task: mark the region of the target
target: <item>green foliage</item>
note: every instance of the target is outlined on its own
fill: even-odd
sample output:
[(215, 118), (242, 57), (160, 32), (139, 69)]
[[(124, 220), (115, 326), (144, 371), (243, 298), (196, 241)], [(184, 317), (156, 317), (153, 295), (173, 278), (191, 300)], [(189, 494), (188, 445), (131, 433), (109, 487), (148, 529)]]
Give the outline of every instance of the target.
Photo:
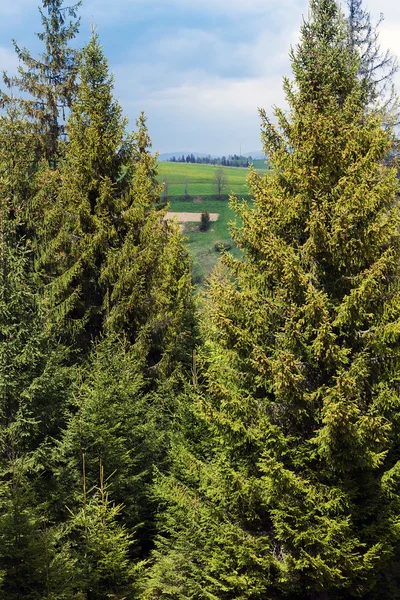
[(149, 552), (154, 535), (153, 465), (163, 468), (174, 399), (174, 386), (191, 350), (193, 324), (190, 264), (178, 227), (164, 220), (166, 208), (160, 207), (155, 158), (149, 152), (150, 141), (142, 114), (137, 132), (127, 137), (121, 109), (112, 96), (113, 82), (96, 34), (82, 53), (79, 89), (67, 124), (69, 141), (62, 156), (54, 146), (42, 161), (38, 155), (37, 128), (47, 130), (39, 113), (27, 113), (19, 101), (7, 100), (7, 114), (0, 119), (0, 565), (1, 595), (7, 600), (80, 600), (91, 598), (131, 598), (135, 593), (134, 583), (142, 558)]
[[(63, 0), (42, 0), (43, 10), (39, 8), (42, 20), (43, 31), (37, 34), (39, 40), (45, 44), (45, 51), (36, 60), (26, 48), (20, 48), (14, 40), (14, 47), (19, 60), (25, 67), (20, 66), (18, 76), (11, 79), (5, 76), (5, 83), (10, 89), (15, 87), (23, 93), (20, 103), (33, 125), (38, 136), (40, 147), (36, 148), (36, 158), (43, 155), (54, 168), (60, 153), (59, 141), (64, 136), (64, 129), (60, 121), (64, 119), (66, 110), (70, 108), (77, 90), (76, 80), (78, 63), (78, 52), (70, 48), (70, 42), (77, 36), (79, 25), (76, 12), (80, 6), (80, 1), (73, 6), (63, 8)], [(7, 102), (7, 98), (3, 93), (2, 100)]]
[(107, 314), (106, 325), (107, 331), (126, 336), (140, 357), (146, 361), (146, 373), (151, 377), (167, 373), (176, 366), (176, 361), (185, 360), (187, 349), (191, 347), (190, 337), (192, 326), (192, 294), (189, 256), (183, 244), (179, 228), (175, 223), (165, 219), (167, 208), (158, 206), (160, 188), (156, 179), (156, 160), (148, 150), (150, 143), (143, 113), (137, 123), (138, 131), (133, 137), (136, 155), (131, 189), (123, 198), (121, 229), (125, 234), (122, 240), (109, 254), (102, 278), (107, 291), (105, 309)]
[(57, 547), (58, 529), (48, 525), (42, 481), (43, 463), (40, 457), (62, 424), (66, 381), (64, 370), (60, 369), (57, 346), (45, 336), (43, 315), (36, 284), (30, 229), (27, 224), (28, 202), (31, 190), (32, 165), (35, 148), (31, 127), (23, 118), (17, 100), (8, 104), (7, 113), (0, 118), (0, 356), (0, 569), (2, 575), (2, 597), (6, 600), (25, 598), (70, 598), (66, 595), (49, 595), (51, 589), (59, 588), (61, 569), (64, 578), (71, 564), (67, 552), (59, 552)]
[(93, 35), (91, 41), (83, 51), (80, 69), (80, 81), (79, 92), (67, 125), (69, 142), (60, 170), (61, 185), (52, 212), (48, 217), (54, 236), (49, 240), (41, 260), (50, 276), (49, 293), (52, 327), (65, 329), (68, 341), (75, 338), (84, 347), (101, 332), (104, 291), (99, 282), (102, 265), (109, 249), (115, 244), (118, 237), (116, 219), (118, 213), (117, 202), (118, 180), (123, 172), (119, 153), (123, 145), (125, 122), (122, 116), (121, 108), (112, 97), (113, 82), (108, 72), (108, 66), (97, 37)]
[(100, 600), (112, 599), (121, 600), (132, 597), (134, 590), (133, 582), (136, 570), (130, 561), (128, 554), (132, 539), (123, 526), (118, 523), (118, 517), (121, 512), (121, 507), (114, 504), (110, 501), (108, 492), (104, 485), (101, 462), (99, 487), (91, 490), (88, 495), (84, 495), (82, 508), (75, 514), (71, 514), (69, 533), (72, 539), (71, 547), (77, 558), (77, 568), (74, 577), (76, 586), (79, 590), (79, 597)]
[(156, 394), (146, 393), (143, 375), (143, 360), (135, 355), (127, 342), (111, 336), (105, 338), (95, 346), (79, 376), (73, 391), (74, 402), (65, 432), (54, 453), (54, 462), (57, 481), (54, 510), (60, 510), (60, 497), (64, 498), (62, 504), (74, 510), (77, 501), (81, 503), (82, 491), (81, 477), (83, 458), (85, 463), (86, 489), (98, 486), (100, 461), (109, 491), (118, 505), (123, 505), (123, 519), (129, 531), (136, 533), (135, 555), (147, 548), (153, 532), (152, 515), (154, 509), (151, 497), (152, 465), (163, 463), (162, 450), (165, 439), (167, 423), (161, 398)]
[[(174, 469), (170, 478), (161, 478), (159, 494), (166, 507), (161, 536), (145, 586), (146, 598), (313, 598), (388, 597), (393, 587), (394, 560), (399, 543), (398, 515), (399, 397), (398, 393), (400, 312), (398, 211), (396, 173), (381, 164), (392, 143), (377, 117), (365, 117), (365, 97), (357, 78), (358, 64), (348, 52), (345, 21), (333, 0), (312, 0), (310, 20), (301, 27), (301, 42), (291, 54), (294, 82), (283, 82), (291, 113), (276, 110), (278, 126), (272, 125), (262, 110), (264, 150), (270, 159), (273, 173), (263, 178), (252, 169), (248, 179), (255, 198), (254, 207), (235, 199), (231, 202), (242, 222), (233, 229), (234, 238), (244, 257), (223, 256), (224, 265), (212, 276), (203, 318), (204, 348), (194, 384), (199, 387), (186, 428), (186, 441), (178, 437), (174, 447)], [(194, 421), (206, 440), (191, 433)]]
[[(232, 198), (230, 206), (214, 198), (189, 206), (188, 195), (209, 194), (214, 184), (220, 197), (226, 183), (212, 166), (169, 164), (158, 167), (143, 113), (129, 136), (120, 106), (113, 96), (113, 79), (95, 33), (81, 55), (77, 88), (77, 54), (68, 47), (77, 32), (76, 7), (64, 8), (61, 0), (43, 0), (44, 54), (39, 61), (15, 46), (24, 66), (16, 80), (4, 79), (32, 97), (22, 100), (1, 96), (7, 113), (0, 115), (0, 595), (4, 600), (207, 599), (337, 600), (360, 597), (370, 600), (399, 598), (400, 425), (399, 408), (400, 256), (398, 190), (395, 171), (384, 164), (393, 140), (377, 115), (364, 110), (370, 99), (366, 86), (359, 82), (360, 62), (348, 42), (348, 27), (334, 0), (311, 0), (310, 20), (302, 25), (300, 44), (291, 53), (294, 81), (283, 81), (290, 111), (275, 110), (276, 126), (262, 112), (264, 149), (272, 166), (268, 175), (250, 169), (247, 181), (255, 202)], [(192, 295), (191, 264), (178, 224), (165, 218), (169, 205), (160, 202), (160, 177), (169, 181), (174, 210), (202, 210), (202, 227), (208, 229), (210, 211), (223, 215), (209, 230), (195, 236), (188, 225), (189, 246), (207, 254), (209, 265), (223, 258), (212, 276), (201, 310), (202, 343), (198, 356), (193, 349), (197, 332)], [(241, 169), (229, 169), (229, 187), (247, 196)], [(61, 112), (71, 108), (67, 126), (68, 144), (62, 144)], [(230, 231), (236, 245), (231, 252), (227, 224), (233, 209), (237, 218)]]
[(204, 232), (208, 230), (210, 226), (210, 216), (208, 212), (202, 212), (201, 215), (201, 220), (200, 225), (199, 227), (200, 231)]

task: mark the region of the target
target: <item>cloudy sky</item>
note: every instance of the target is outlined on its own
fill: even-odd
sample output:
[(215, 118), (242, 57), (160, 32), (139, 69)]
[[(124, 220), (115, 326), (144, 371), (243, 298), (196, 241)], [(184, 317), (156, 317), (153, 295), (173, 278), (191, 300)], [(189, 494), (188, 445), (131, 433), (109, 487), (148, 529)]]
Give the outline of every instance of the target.
[[(296, 43), (302, 16), (307, 14), (307, 0), (84, 0), (79, 45), (89, 38), (91, 21), (95, 23), (115, 78), (115, 91), (132, 126), (139, 111), (144, 110), (147, 114), (154, 147), (161, 152), (188, 151), (219, 154), (260, 150), (258, 106), (270, 111), (272, 105), (284, 103), (281, 88), (282, 75), (289, 74), (288, 51), (290, 45)], [(0, 68), (13, 72), (17, 65), (10, 38), (15, 38), (21, 46), (37, 51), (41, 48), (33, 33), (40, 30), (40, 18), (37, 10), (38, 0), (0, 0)], [(386, 18), (379, 28), (382, 48), (388, 47), (400, 57), (400, 2), (396, 0), (366, 0), (366, 5), (375, 18), (382, 12)]]

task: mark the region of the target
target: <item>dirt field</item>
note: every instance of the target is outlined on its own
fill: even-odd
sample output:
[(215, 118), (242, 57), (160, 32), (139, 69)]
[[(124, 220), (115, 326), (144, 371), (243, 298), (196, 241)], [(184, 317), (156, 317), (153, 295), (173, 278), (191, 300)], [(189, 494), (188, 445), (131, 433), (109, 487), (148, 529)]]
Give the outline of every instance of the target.
[[(168, 212), (165, 218), (170, 219), (176, 217), (179, 223), (196, 222), (201, 222), (201, 212)], [(211, 223), (217, 221), (219, 214), (217, 213), (209, 213)]]

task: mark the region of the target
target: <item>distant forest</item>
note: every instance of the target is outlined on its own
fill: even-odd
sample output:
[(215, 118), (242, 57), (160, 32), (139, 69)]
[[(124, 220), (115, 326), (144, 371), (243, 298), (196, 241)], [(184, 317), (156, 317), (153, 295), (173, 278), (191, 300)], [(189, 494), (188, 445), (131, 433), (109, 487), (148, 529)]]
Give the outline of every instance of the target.
[(216, 165), (234, 167), (248, 167), (252, 164), (253, 160), (251, 156), (249, 157), (237, 155), (236, 154), (227, 156), (217, 157), (211, 157), (211, 155), (203, 156), (196, 156), (193, 154), (187, 154), (189, 155), (173, 156), (169, 159), (169, 162), (191, 163)]

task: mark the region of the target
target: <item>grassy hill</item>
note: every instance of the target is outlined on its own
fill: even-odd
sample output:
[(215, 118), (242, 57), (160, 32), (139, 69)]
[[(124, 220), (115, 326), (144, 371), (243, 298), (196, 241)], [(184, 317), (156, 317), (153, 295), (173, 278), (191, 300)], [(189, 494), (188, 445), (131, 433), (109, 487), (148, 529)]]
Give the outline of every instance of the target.
[(198, 223), (193, 222), (184, 224), (184, 233), (186, 237), (188, 248), (193, 259), (193, 279), (196, 284), (202, 286), (206, 278), (217, 263), (221, 255), (220, 244), (230, 246), (230, 251), (235, 255), (239, 254), (238, 249), (234, 246), (229, 233), (229, 223), (237, 220), (236, 215), (229, 206), (227, 199), (220, 200), (216, 199), (203, 200), (202, 204), (194, 204), (191, 202), (178, 200), (171, 200), (171, 210), (175, 212), (202, 212), (217, 213), (220, 215), (217, 221), (210, 224), (208, 231), (204, 232), (200, 231)]
[[(171, 199), (184, 197), (185, 191), (185, 186), (187, 181), (188, 193), (192, 198), (200, 196), (202, 197), (215, 195), (215, 186), (213, 182), (216, 170), (222, 168), (227, 179), (227, 183), (224, 189), (224, 193), (227, 197), (231, 194), (242, 196), (247, 196), (248, 192), (246, 183), (246, 179), (248, 172), (248, 168), (232, 167), (221, 167), (210, 165), (206, 165), (186, 163), (180, 163), (164, 162), (159, 164), (159, 173), (158, 178), (161, 183), (166, 178), (168, 185), (168, 194)], [(265, 164), (261, 161), (255, 161), (257, 170), (265, 170)]]
[[(193, 274), (195, 283), (202, 287), (206, 278), (218, 261), (220, 256), (219, 245), (231, 246), (230, 251), (235, 255), (239, 255), (239, 250), (234, 246), (229, 233), (229, 223), (238, 219), (229, 206), (228, 199), (230, 193), (248, 199), (246, 179), (248, 172), (248, 168), (222, 167), (227, 178), (227, 182), (222, 198), (218, 199), (215, 194), (215, 187), (213, 181), (217, 167), (210, 165), (202, 165), (187, 163), (177, 163), (165, 162), (159, 164), (159, 173), (158, 178), (161, 183), (166, 176), (168, 184), (168, 197), (170, 204), (170, 210), (174, 212), (203, 212), (216, 213), (220, 215), (217, 221), (210, 224), (208, 232), (200, 232), (198, 223), (192, 222), (186, 223), (183, 227), (187, 240), (188, 248), (193, 258)], [(260, 172), (265, 170), (265, 164), (261, 161), (257, 161), (256, 167)], [(187, 180), (189, 198), (185, 199), (185, 184)], [(196, 198), (196, 202), (192, 201)]]

